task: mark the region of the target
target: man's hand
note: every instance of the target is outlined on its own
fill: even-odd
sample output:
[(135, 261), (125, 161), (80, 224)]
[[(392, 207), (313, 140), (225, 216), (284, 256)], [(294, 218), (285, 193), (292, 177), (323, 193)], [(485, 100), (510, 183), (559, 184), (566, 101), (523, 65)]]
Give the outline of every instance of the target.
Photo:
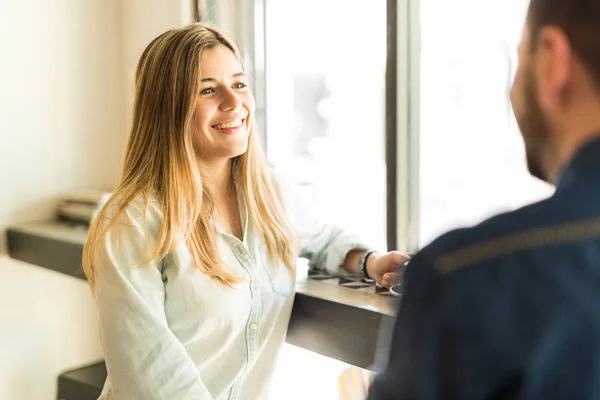
[(367, 261), (366, 270), (368, 276), (384, 287), (388, 289), (398, 281), (404, 272), (404, 264), (411, 259), (412, 254), (407, 254), (396, 251), (392, 251), (385, 254), (381, 255), (375, 253), (369, 256)]

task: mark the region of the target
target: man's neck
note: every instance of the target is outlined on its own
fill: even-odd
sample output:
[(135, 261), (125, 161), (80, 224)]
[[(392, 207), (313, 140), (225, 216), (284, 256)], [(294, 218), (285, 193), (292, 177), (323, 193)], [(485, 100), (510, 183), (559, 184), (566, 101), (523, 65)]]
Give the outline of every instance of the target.
[(569, 164), (575, 155), (585, 144), (594, 139), (600, 137), (600, 102), (578, 107), (576, 112), (563, 125), (558, 128), (560, 133), (557, 136), (556, 149), (554, 167), (551, 176), (555, 182), (563, 168)]

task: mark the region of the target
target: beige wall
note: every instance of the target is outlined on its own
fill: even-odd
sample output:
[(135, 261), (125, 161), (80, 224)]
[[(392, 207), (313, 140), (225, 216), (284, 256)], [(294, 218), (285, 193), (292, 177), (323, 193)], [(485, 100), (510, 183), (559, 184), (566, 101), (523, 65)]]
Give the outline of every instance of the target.
[(21, 0), (0, 2), (0, 115), (0, 232), (7, 224), (50, 217), (56, 197), (65, 191), (78, 188), (95, 187), (109, 189), (115, 184), (118, 174), (118, 166), (125, 132), (124, 81), (122, 60), (121, 19), (118, 0), (72, 1)]
[(102, 359), (102, 352), (98, 337), (99, 329), (95, 306), (87, 284), (83, 281), (52, 271), (20, 262), (0, 255), (0, 268), (3, 277), (0, 281), (0, 370), (0, 399), (46, 400), (56, 398), (56, 378), (61, 371)]
[(87, 285), (84, 281), (13, 260), (5, 256), (5, 229), (10, 224), (50, 218), (57, 198), (62, 192), (82, 188), (96, 188), (112, 190), (117, 181), (131, 113), (133, 75), (138, 58), (146, 44), (163, 30), (192, 21), (192, 1), (185, 0), (0, 0), (0, 272), (0, 399), (46, 400), (55, 397), (57, 375), (63, 370), (102, 358), (99, 342), (96, 310)]
[(131, 119), (131, 110), (133, 103), (134, 76), (138, 60), (146, 46), (157, 36), (165, 31), (193, 21), (193, 1), (187, 0), (127, 0), (122, 3), (121, 9), (123, 32), (123, 66), (125, 83), (126, 125), (129, 126)]
[(133, 78), (138, 58), (146, 45), (157, 35), (170, 28), (192, 21), (192, 0), (53, 0), (21, 0), (17, 1), (0, 1), (0, 153), (0, 254), (4, 251), (4, 229), (10, 224), (50, 217), (57, 197), (65, 191), (82, 188), (96, 188), (111, 190), (117, 182), (130, 119), (133, 99)]

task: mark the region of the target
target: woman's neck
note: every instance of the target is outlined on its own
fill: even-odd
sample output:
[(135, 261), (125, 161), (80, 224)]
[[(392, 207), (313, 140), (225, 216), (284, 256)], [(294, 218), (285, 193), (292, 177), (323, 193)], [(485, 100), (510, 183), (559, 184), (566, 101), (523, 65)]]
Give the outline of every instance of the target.
[(235, 194), (231, 166), (231, 160), (220, 163), (202, 164), (203, 177), (204, 183), (215, 198), (218, 203), (222, 203), (231, 196)]
[(241, 241), (243, 241), (243, 227), (240, 214), (238, 200), (231, 169), (231, 160), (225, 164), (219, 165), (202, 165), (204, 183), (214, 198), (216, 207), (215, 214), (213, 214), (216, 224), (220, 226), (230, 234), (235, 236)]

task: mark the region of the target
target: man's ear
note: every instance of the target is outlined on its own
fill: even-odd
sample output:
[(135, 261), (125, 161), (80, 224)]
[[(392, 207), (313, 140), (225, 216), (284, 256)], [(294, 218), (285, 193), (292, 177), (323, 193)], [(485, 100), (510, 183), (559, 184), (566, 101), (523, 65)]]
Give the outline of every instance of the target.
[(564, 89), (567, 87), (571, 77), (572, 61), (573, 56), (569, 40), (563, 30), (555, 26), (548, 26), (540, 29), (535, 39), (535, 50), (533, 56), (534, 79), (536, 79), (537, 94), (541, 107), (548, 111), (552, 111), (559, 107), (563, 99)]

